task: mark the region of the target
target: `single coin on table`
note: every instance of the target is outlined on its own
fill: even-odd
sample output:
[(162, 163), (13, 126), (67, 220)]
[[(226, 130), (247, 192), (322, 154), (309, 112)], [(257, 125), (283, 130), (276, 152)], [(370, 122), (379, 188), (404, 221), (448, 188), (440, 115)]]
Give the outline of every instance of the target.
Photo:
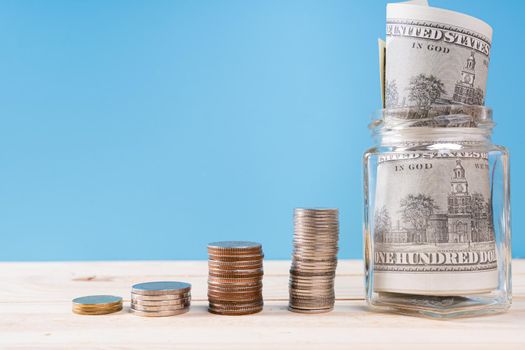
[(78, 314), (89, 315), (95, 315), (108, 314), (116, 312), (122, 310), (122, 298), (117, 296), (107, 295), (92, 295), (88, 296), (80, 297), (73, 299), (72, 303), (73, 303), (72, 311)]

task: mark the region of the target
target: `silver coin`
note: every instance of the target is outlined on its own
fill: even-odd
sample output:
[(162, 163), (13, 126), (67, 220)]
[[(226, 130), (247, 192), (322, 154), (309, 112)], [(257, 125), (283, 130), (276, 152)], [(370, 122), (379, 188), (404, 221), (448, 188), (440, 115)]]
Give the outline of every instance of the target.
[(336, 298), (334, 293), (330, 291), (314, 290), (290, 290), (289, 293), (290, 298), (307, 299), (332, 299)]
[(140, 305), (132, 303), (131, 306), (132, 309), (138, 311), (148, 311), (152, 312), (169, 311), (175, 311), (187, 308), (190, 306), (190, 303), (187, 303), (179, 305), (156, 306), (154, 306)]
[(299, 286), (303, 286), (307, 287), (311, 286), (313, 287), (317, 286), (319, 288), (329, 286), (333, 287), (335, 285), (333, 277), (332, 279), (319, 279), (315, 280), (302, 278), (292, 277), (289, 280), (290, 285)]
[(262, 245), (260, 243), (247, 241), (222, 241), (218, 242), (212, 242), (208, 244), (208, 248), (217, 249), (253, 249), (262, 248)]
[(289, 285), (291, 288), (304, 289), (330, 290), (334, 288), (335, 283), (331, 281), (320, 281), (313, 283), (309, 281), (304, 281), (290, 280)]
[(310, 238), (295, 237), (292, 243), (294, 244), (294, 248), (298, 249), (299, 248), (320, 249), (324, 249), (337, 250), (339, 247), (337, 243), (333, 241), (316, 239), (317, 240), (309, 239)]
[(293, 238), (293, 242), (297, 244), (312, 245), (314, 244), (332, 247), (336, 247), (339, 245), (338, 244), (337, 240), (332, 237), (328, 238), (318, 237), (297, 236)]
[(318, 215), (314, 216), (300, 215), (295, 215), (294, 218), (294, 223), (295, 223), (299, 225), (309, 225), (321, 224), (338, 226), (339, 224), (338, 220), (339, 220), (338, 216), (330, 215)]
[(336, 267), (337, 265), (337, 260), (333, 259), (321, 260), (317, 260), (316, 262), (308, 261), (304, 261), (300, 259), (294, 258), (292, 262), (293, 265), (315, 268), (317, 267), (319, 268)]
[(186, 305), (190, 303), (191, 299), (189, 298), (173, 300), (154, 300), (156, 301), (148, 300), (144, 300), (133, 298), (132, 297), (131, 301), (134, 305), (153, 306), (175, 306)]
[(314, 296), (304, 295), (290, 294), (290, 295), (289, 299), (297, 302), (301, 302), (307, 304), (312, 303), (321, 304), (332, 303), (336, 300), (334, 294), (330, 295), (321, 295), (323, 296), (313, 295)]
[(332, 253), (337, 252), (339, 249), (338, 245), (334, 244), (319, 243), (309, 242), (304, 242), (302, 243), (296, 241), (292, 242), (294, 246), (294, 251), (307, 250), (319, 252), (322, 251), (326, 251)]
[(330, 308), (334, 306), (334, 300), (322, 302), (320, 301), (305, 301), (293, 299), (290, 299), (289, 305), (291, 305), (295, 307), (308, 308), (316, 308), (314, 309), (321, 308), (326, 308), (330, 307)]
[(309, 257), (313, 259), (319, 259), (324, 260), (331, 257), (336, 256), (337, 252), (330, 252), (319, 250), (313, 250), (309, 251), (305, 249), (300, 249), (302, 250), (295, 249), (294, 252), (294, 256)]
[(311, 233), (309, 231), (317, 230), (328, 237), (335, 235), (338, 235), (339, 231), (339, 225), (337, 221), (318, 220), (310, 221), (296, 220), (294, 223), (294, 232), (299, 234), (303, 233), (307, 234)]
[(335, 298), (335, 294), (333, 290), (310, 289), (304, 289), (290, 288), (289, 291), (289, 296), (292, 297), (296, 298), (315, 299), (331, 299)]
[(131, 298), (134, 299), (145, 301), (158, 301), (179, 300), (184, 299), (191, 298), (191, 294), (189, 291), (188, 293), (178, 294), (172, 294), (150, 295), (146, 295), (131, 293)]
[(292, 279), (289, 283), (290, 286), (296, 288), (311, 288), (324, 289), (333, 288), (335, 284), (333, 281), (329, 280), (312, 281), (306, 280), (302, 280)]
[(299, 242), (296, 240), (294, 240), (294, 249), (295, 251), (300, 250), (309, 250), (320, 251), (337, 252), (339, 248), (337, 244), (329, 244), (321, 242)]
[(318, 269), (322, 270), (323, 269), (333, 268), (334, 270), (337, 266), (337, 262), (332, 262), (328, 260), (319, 260), (315, 263), (309, 262), (305, 262), (301, 261), (298, 259), (292, 259), (292, 266), (296, 266), (299, 268), (303, 268)]
[(238, 263), (247, 262), (259, 262), (261, 265), (264, 257), (264, 255), (239, 255), (239, 256), (223, 254), (221, 255), (208, 254), (208, 259), (213, 262), (211, 263), (232, 262), (240, 262)]
[(289, 286), (289, 293), (292, 294), (296, 294), (305, 293), (319, 295), (334, 295), (334, 289), (332, 288), (323, 288), (319, 287), (315, 288), (313, 287)]
[(208, 267), (219, 267), (225, 269), (252, 269), (263, 268), (263, 261), (261, 260), (243, 261), (226, 261), (208, 260)]
[(308, 309), (298, 308), (291, 306), (288, 307), (289, 311), (290, 311), (298, 313), (303, 313), (312, 314), (329, 312), (333, 310), (333, 308), (312, 309)]
[(134, 314), (139, 316), (148, 317), (159, 317), (174, 316), (178, 315), (183, 314), (189, 311), (189, 308), (190, 307), (178, 310), (166, 311), (156, 311), (158, 312), (144, 311), (136, 310), (130, 307), (130, 311)]
[(177, 294), (181, 294), (189, 292), (191, 289), (191, 284), (185, 282), (171, 281), (159, 281), (155, 282), (149, 282), (136, 284), (132, 286), (132, 291), (134, 294), (149, 295)]
[(310, 273), (315, 272), (327, 272), (336, 273), (336, 266), (332, 267), (323, 267), (319, 268), (315, 267), (296, 265), (297, 264), (292, 264), (291, 268), (297, 271), (302, 271), (307, 273), (310, 272)]
[(297, 213), (338, 213), (340, 209), (336, 208), (307, 208), (297, 207), (299, 208), (294, 208), (294, 212)]
[(294, 220), (294, 233), (301, 235), (302, 234), (308, 235), (312, 234), (312, 231), (319, 231), (322, 236), (330, 237), (333, 236), (338, 236), (340, 227), (337, 221), (323, 220), (318, 219), (314, 220), (307, 221), (303, 220)]
[(321, 236), (320, 237), (318, 232), (316, 232), (314, 236), (314, 234), (310, 235), (299, 234), (295, 234), (293, 241), (294, 243), (305, 244), (323, 244), (328, 246), (332, 246), (336, 247), (338, 244), (338, 237), (334, 236), (327, 237)]

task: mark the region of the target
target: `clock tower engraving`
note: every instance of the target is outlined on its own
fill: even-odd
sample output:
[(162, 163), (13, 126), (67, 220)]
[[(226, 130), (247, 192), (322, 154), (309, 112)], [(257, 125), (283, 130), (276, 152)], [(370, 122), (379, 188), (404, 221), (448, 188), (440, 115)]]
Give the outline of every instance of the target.
[(471, 195), (469, 194), (468, 183), (465, 176), (465, 170), (462, 165), (460, 160), (456, 160), (456, 165), (453, 171), (453, 176), (451, 180), (451, 191), (448, 196), (448, 238), (449, 242), (472, 242), (472, 209), (471, 205), (472, 201)]
[(476, 105), (482, 105), (484, 99), (483, 92), (475, 88), (474, 84), (476, 77), (475, 70), (476, 64), (476, 60), (473, 52), (471, 52), (470, 56), (467, 58), (465, 66), (461, 72), (460, 79), (456, 84), (452, 100), (457, 103), (463, 104)]

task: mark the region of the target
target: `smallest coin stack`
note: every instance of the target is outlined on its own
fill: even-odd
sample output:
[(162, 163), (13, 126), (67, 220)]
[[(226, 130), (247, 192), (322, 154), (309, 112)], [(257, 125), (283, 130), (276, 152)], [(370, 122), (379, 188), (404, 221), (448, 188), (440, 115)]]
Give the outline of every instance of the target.
[(122, 310), (123, 306), (121, 297), (114, 296), (108, 295), (94, 295), (90, 296), (86, 296), (73, 299), (73, 305), (72, 309), (74, 313), (85, 315), (100, 315), (113, 313)]
[(161, 281), (157, 282), (151, 282), (136, 284), (132, 286), (131, 299), (131, 312), (139, 316), (152, 317), (158, 317), (173, 316), (185, 313), (189, 311), (191, 299), (191, 284), (183, 282), (173, 281)]
[(262, 286), (263, 270), (263, 253), (261, 244), (253, 242), (237, 241), (212, 242), (208, 246), (209, 262), (208, 296), (209, 304), (209, 312), (222, 315), (244, 315), (260, 312), (263, 308)]

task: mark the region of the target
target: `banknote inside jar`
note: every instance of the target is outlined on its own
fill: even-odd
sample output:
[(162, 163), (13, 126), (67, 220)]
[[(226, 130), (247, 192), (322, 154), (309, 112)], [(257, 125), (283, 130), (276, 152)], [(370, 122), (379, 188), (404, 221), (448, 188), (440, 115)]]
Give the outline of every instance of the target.
[[(374, 288), (375, 292), (446, 296), (457, 296), (490, 292), (497, 287), (497, 259), (491, 201), (491, 180), (488, 142), (493, 124), (490, 109), (482, 106), (459, 106), (452, 105), (431, 107), (424, 118), (417, 114), (422, 110), (417, 107), (387, 109), (380, 112), (382, 124), (373, 125), (380, 139), (379, 145), (388, 147), (378, 156), (376, 189), (374, 196), (374, 219), (372, 236), (374, 243)], [(449, 122), (463, 118), (462, 123)]]

